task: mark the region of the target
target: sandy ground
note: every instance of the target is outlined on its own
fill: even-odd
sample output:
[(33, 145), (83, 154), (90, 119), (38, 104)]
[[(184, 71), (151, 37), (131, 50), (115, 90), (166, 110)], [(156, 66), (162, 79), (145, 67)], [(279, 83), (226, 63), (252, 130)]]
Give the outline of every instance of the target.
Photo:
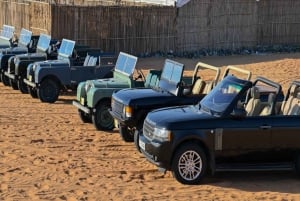
[[(76, 109), (70, 102), (76, 97), (74, 95), (63, 96), (54, 104), (46, 104), (32, 98), (27, 94), (22, 94), (0, 84), (0, 200), (10, 201), (29, 200), (62, 200), (73, 201), (78, 200), (82, 201), (103, 200), (203, 200), (272, 200), (283, 201), (300, 200), (300, 179), (295, 177), (293, 172), (270, 172), (218, 173), (205, 179), (204, 184), (195, 186), (188, 186), (178, 183), (169, 172), (165, 174), (158, 172), (156, 167), (148, 162), (141, 154), (137, 152), (133, 144), (122, 142), (117, 130), (110, 132), (104, 132), (96, 131), (92, 124), (85, 124), (80, 121)], [(195, 64), (199, 61), (218, 66), (234, 65), (253, 71), (253, 77), (261, 75), (279, 82), (286, 88), (291, 80), (300, 79), (300, 53), (295, 54), (283, 54), (219, 57), (206, 57), (202, 59), (175, 59), (186, 64), (187, 70), (192, 70)], [(152, 68), (160, 69), (163, 65), (164, 58), (139, 59), (138, 66), (143, 69)]]

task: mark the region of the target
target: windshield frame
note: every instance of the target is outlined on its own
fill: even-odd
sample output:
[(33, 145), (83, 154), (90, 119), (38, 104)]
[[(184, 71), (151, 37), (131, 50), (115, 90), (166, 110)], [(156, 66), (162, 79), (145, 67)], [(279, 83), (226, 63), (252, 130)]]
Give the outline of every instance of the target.
[(219, 117), (222, 116), (227, 115), (228, 111), (231, 112), (235, 104), (245, 92), (246, 91), (250, 88), (252, 84), (250, 81), (244, 80), (239, 79), (233, 76), (228, 76), (225, 78), (214, 87), (211, 92), (206, 95), (199, 103), (199, 109), (206, 113), (210, 113), (211, 115)]

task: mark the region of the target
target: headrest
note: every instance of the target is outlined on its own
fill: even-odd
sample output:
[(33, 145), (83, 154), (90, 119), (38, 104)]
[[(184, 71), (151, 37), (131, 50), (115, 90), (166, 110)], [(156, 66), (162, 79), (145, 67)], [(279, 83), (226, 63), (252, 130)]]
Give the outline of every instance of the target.
[(292, 85), (290, 89), (290, 96), (296, 97), (298, 93), (298, 86), (296, 85)]
[(258, 87), (254, 86), (252, 87), (250, 93), (251, 91), (251, 96), (255, 99), (259, 99), (260, 97), (260, 93)]
[(202, 89), (200, 88), (203, 88), (205, 83), (204, 82), (202, 79), (197, 79), (195, 83), (194, 84), (192, 91), (193, 94), (199, 94)]
[(275, 94), (274, 93), (270, 93), (268, 96), (268, 103), (270, 103), (274, 102), (275, 98)]

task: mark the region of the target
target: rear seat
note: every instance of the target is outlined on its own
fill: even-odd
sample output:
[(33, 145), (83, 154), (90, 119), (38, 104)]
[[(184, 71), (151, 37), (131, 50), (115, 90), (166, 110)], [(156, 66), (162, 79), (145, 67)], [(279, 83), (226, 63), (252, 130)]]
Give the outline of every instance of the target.
[(90, 57), (88, 54), (85, 58), (83, 66), (88, 66), (89, 61)]
[(96, 66), (97, 62), (97, 57), (92, 56), (91, 55), (88, 63), (88, 66)]
[(300, 91), (298, 86), (294, 85), (293, 85), (290, 90), (290, 94), (289, 97), (286, 101), (282, 103), (281, 112), (284, 115), (296, 115), (300, 113), (299, 109), (300, 99)]
[(268, 101), (266, 106), (264, 107), (263, 108), (261, 112), (260, 111), (260, 116), (265, 116), (270, 115), (272, 114), (272, 110), (274, 110), (275, 105), (273, 105), (274, 103), (275, 98), (275, 94), (274, 93), (270, 93), (268, 97)]
[(159, 81), (159, 77), (161, 73), (160, 71), (154, 70), (150, 70), (146, 77), (146, 78), (144, 86), (147, 87), (154, 87), (158, 86)]
[(85, 58), (83, 66), (96, 66), (98, 58), (93, 56), (87, 55)]
[(300, 115), (300, 94), (298, 90), (297, 89), (298, 93), (297, 92), (296, 97), (292, 100), (291, 104), (290, 109), (287, 115)]

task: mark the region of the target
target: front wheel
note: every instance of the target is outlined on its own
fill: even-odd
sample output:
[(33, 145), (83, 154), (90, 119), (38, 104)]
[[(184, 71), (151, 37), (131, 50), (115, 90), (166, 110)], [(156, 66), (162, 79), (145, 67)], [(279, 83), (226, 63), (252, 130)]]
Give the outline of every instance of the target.
[(38, 98), (37, 91), (36, 89), (29, 86), (27, 86), (28, 88), (28, 92), (31, 96), (33, 98)]
[(42, 102), (53, 103), (58, 99), (60, 89), (58, 83), (53, 80), (49, 79), (44, 79), (46, 80), (42, 81), (37, 91), (38, 96)]
[(3, 83), (5, 86), (9, 86), (10, 85), (9, 78), (7, 76), (6, 77), (4, 73), (1, 73), (0, 77), (1, 75), (1, 79)]
[(10, 86), (15, 90), (18, 90), (19, 89), (18, 86), (17, 82), (15, 80), (11, 79), (9, 79)]
[(97, 130), (113, 130), (114, 126), (114, 120), (112, 116), (110, 115), (109, 110), (111, 106), (110, 101), (102, 101), (96, 106), (95, 111), (95, 112), (92, 116), (92, 121), (94, 125)]
[(140, 130), (136, 129), (134, 133), (134, 143), (136, 148), (140, 153), (141, 151), (139, 145), (139, 136), (142, 131), (141, 132), (141, 128)]
[(81, 111), (83, 110), (78, 109), (79, 116), (82, 122), (85, 123), (92, 123), (92, 119), (90, 115), (85, 113), (86, 112)]
[(21, 92), (21, 93), (25, 94), (28, 93), (28, 85), (27, 87), (26, 83), (24, 83), (22, 76), (17, 82), (18, 87)]
[(207, 159), (205, 154), (203, 150), (199, 145), (192, 143), (187, 143), (180, 147), (175, 153), (172, 163), (172, 173), (174, 177), (175, 177), (177, 181), (183, 184), (187, 184), (191, 185), (195, 184), (199, 184), (201, 180), (205, 175), (207, 167)]
[(126, 126), (120, 125), (119, 123), (119, 132), (121, 136), (122, 139), (126, 142), (133, 142), (134, 140), (132, 131)]

